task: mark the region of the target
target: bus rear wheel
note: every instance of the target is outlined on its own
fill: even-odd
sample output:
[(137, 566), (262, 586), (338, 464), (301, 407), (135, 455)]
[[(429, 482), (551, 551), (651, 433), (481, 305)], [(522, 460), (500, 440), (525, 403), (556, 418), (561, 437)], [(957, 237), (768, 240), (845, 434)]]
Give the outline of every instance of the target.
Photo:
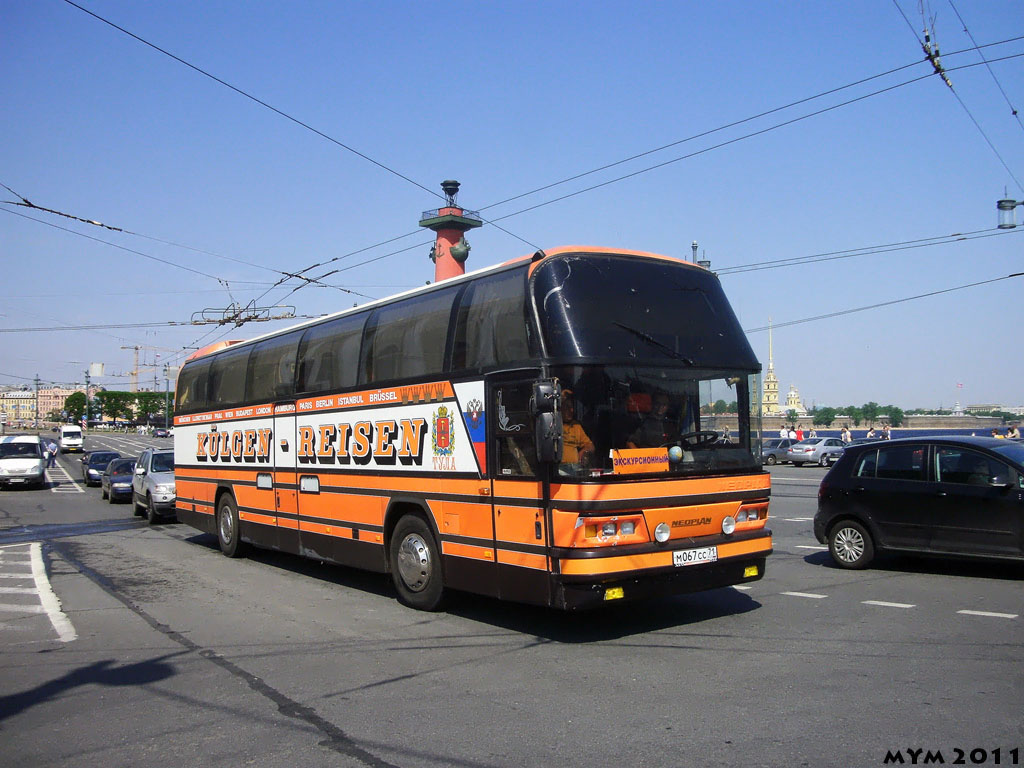
[(224, 555), (233, 558), (243, 556), (246, 551), (246, 545), (241, 541), (240, 534), (239, 517), (236, 503), (230, 494), (225, 494), (220, 500), (217, 511), (217, 526), (219, 547)]
[(390, 550), (390, 566), (393, 580), (401, 602), (413, 608), (426, 611), (434, 611), (440, 607), (443, 596), (443, 577), (439, 550), (430, 528), (422, 518), (416, 515), (406, 515), (399, 520), (392, 535)]

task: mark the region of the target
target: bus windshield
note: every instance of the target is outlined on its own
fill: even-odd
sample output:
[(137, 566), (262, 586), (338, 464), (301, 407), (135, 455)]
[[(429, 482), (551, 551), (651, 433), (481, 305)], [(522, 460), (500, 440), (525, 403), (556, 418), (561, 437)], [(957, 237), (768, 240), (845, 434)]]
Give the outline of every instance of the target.
[(711, 371), (658, 367), (592, 365), (554, 367), (552, 371), (562, 383), (563, 455), (559, 476), (577, 478), (619, 474), (614, 457), (644, 456), (652, 458), (649, 471), (684, 475), (700, 475), (755, 471), (761, 469), (755, 446), (759, 430), (759, 414), (751, 409), (751, 392), (759, 391), (756, 373)]

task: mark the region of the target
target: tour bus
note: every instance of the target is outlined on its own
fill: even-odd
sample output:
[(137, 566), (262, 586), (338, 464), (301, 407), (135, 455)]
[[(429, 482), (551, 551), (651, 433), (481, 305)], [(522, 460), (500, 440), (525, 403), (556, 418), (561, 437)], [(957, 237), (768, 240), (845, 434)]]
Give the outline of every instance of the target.
[[(447, 588), (565, 609), (596, 607), (609, 601), (692, 592), (762, 579), (773, 539), (766, 525), (771, 484), (760, 460), (759, 364), (714, 274), (697, 265), (650, 253), (568, 246), (501, 264), (243, 342), (222, 342), (194, 353), (181, 368), (176, 388), (174, 447), (178, 520), (217, 536), (222, 553), (235, 558), (254, 545), (389, 574), (403, 604), (434, 611)], [(722, 401), (734, 415), (726, 429)]]

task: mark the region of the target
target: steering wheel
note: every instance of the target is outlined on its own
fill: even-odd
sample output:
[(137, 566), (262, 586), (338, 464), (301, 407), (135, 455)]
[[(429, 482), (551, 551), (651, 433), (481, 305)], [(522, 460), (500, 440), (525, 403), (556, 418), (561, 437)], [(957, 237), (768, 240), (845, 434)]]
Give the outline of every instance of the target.
[(706, 446), (717, 442), (721, 437), (720, 433), (710, 430), (701, 430), (682, 434), (675, 440), (665, 444), (667, 446), (677, 444), (686, 444), (687, 446), (696, 448)]

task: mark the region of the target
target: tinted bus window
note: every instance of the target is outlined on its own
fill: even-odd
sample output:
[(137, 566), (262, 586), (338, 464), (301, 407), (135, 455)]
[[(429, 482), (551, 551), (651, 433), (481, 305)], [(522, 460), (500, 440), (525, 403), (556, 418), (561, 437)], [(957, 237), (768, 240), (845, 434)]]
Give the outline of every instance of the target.
[(357, 381), (360, 345), (364, 323), (368, 315), (364, 314), (342, 317), (308, 329), (303, 336), (299, 350), (299, 369), (295, 390), (304, 393), (339, 389), (356, 386)]
[(453, 353), (453, 369), (481, 369), (528, 359), (530, 354), (525, 295), (525, 269), (518, 269), (471, 283), (460, 302)]
[(235, 406), (245, 401), (245, 387), (248, 358), (252, 348), (247, 345), (218, 355), (213, 358), (210, 371), (211, 383), (210, 394), (211, 400), (218, 408)]
[(176, 389), (176, 401), (175, 410), (179, 413), (205, 409), (207, 401), (207, 386), (210, 363), (207, 359), (206, 361), (184, 366), (178, 378)]
[(289, 397), (293, 395), (295, 390), (295, 373), (298, 345), (302, 332), (296, 331), (277, 337), (271, 338), (256, 344), (253, 349), (246, 395), (246, 399), (251, 402), (270, 401)]
[(371, 317), (363, 351), (365, 381), (370, 382), (409, 377), (433, 376), (442, 372), (446, 340), (453, 302), (461, 286), (455, 286), (377, 309)]

